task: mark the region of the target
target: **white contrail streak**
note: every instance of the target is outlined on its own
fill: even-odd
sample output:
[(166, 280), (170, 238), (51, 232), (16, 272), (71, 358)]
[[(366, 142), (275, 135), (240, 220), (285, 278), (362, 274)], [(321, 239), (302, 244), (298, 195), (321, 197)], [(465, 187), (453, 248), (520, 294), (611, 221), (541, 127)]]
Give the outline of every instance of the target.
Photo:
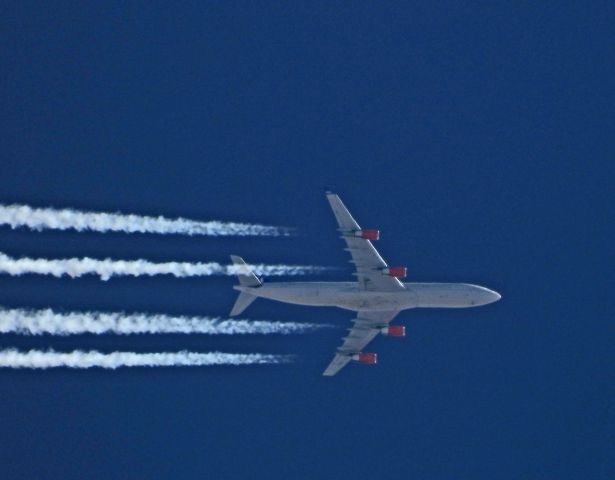
[(274, 355), (253, 353), (249, 354), (235, 354), (218, 352), (200, 353), (184, 351), (169, 353), (155, 353), (117, 352), (105, 353), (97, 351), (85, 351), (77, 350), (66, 353), (52, 351), (30, 350), (24, 353), (14, 349), (0, 350), (0, 368), (27, 369), (44, 369), (58, 367), (65, 367), (79, 369), (84, 369), (96, 367), (108, 369), (116, 369), (122, 367), (172, 367), (195, 366), (230, 365), (270, 364), (289, 363), (293, 357), (284, 355)]
[[(246, 267), (242, 265), (225, 265), (214, 262), (205, 263), (175, 262), (156, 263), (141, 259), (137, 260), (119, 260), (109, 259), (99, 260), (86, 257), (82, 258), (52, 259), (30, 258), (25, 257), (16, 259), (0, 253), (0, 273), (16, 276), (26, 274), (34, 274), (51, 275), (57, 277), (67, 276), (75, 278), (90, 274), (97, 275), (103, 280), (107, 280), (113, 276), (141, 276), (172, 275), (179, 278), (198, 276), (227, 275), (234, 275), (244, 272)], [(319, 273), (328, 269), (324, 267), (291, 265), (260, 265), (248, 265), (248, 268), (258, 275), (273, 276), (289, 276)]]
[(38, 310), (14, 309), (0, 309), (0, 333), (13, 333), (31, 335), (51, 334), (60, 336), (89, 333), (94, 334), (106, 334), (111, 333), (124, 335), (133, 334), (197, 334), (220, 335), (273, 334), (296, 334), (310, 332), (320, 328), (326, 328), (330, 325), (304, 323), (221, 319), (217, 318), (137, 314), (90, 312), (77, 312), (57, 313), (50, 309)]
[(160, 216), (156, 217), (130, 214), (86, 212), (69, 209), (35, 208), (25, 205), (0, 205), (0, 224), (8, 225), (14, 228), (25, 227), (39, 231), (44, 229), (107, 232), (174, 234), (220, 236), (270, 236), (289, 235), (290, 230), (285, 228), (255, 224), (213, 221), (197, 221), (181, 218), (171, 219)]

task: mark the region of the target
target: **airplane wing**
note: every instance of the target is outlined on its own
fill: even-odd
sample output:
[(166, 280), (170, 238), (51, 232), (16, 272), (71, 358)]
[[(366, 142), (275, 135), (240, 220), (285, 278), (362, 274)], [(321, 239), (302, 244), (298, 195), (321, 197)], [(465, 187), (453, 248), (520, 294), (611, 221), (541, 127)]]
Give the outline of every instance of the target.
[(338, 195), (328, 192), (327, 197), (337, 221), (340, 232), (347, 245), (347, 249), (350, 253), (352, 258), (351, 262), (355, 265), (357, 275), (360, 288), (369, 291), (393, 291), (405, 288), (398, 278), (383, 274), (383, 269), (388, 268), (387, 264), (375, 249), (370, 240), (356, 235), (362, 231), (360, 227), (342, 202)]
[(354, 325), (349, 330), (349, 334), (343, 338), (344, 342), (338, 349), (338, 352), (323, 374), (325, 376), (332, 376), (337, 373), (352, 360), (352, 355), (358, 353), (380, 333), (380, 328), (387, 326), (390, 322), (400, 311), (360, 311), (356, 319), (353, 320)]

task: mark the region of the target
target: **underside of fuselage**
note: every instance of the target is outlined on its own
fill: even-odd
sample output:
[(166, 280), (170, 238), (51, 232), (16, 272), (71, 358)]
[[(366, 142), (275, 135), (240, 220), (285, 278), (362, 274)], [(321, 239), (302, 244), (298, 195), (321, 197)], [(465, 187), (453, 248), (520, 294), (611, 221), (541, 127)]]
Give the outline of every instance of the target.
[(237, 286), (233, 288), (255, 296), (292, 304), (311, 306), (323, 306), (336, 307), (356, 311), (396, 311), (414, 308), (463, 308), (488, 304), (498, 300), (500, 296), (495, 292), (477, 285), (453, 283), (403, 283), (403, 289), (392, 291), (371, 291), (361, 290), (357, 282), (279, 282), (277, 283), (266, 283), (258, 287), (247, 287)]
[(337, 307), (357, 312), (352, 325), (345, 335), (332, 360), (322, 374), (326, 376), (334, 376), (351, 361), (372, 365), (378, 362), (374, 352), (364, 352), (364, 348), (379, 334), (400, 338), (406, 333), (403, 326), (390, 324), (400, 311), (415, 308), (465, 308), (489, 304), (500, 299), (500, 294), (480, 286), (461, 283), (402, 283), (400, 279), (405, 278), (407, 271), (405, 267), (388, 265), (371, 242), (379, 239), (379, 231), (374, 229), (362, 229), (336, 194), (328, 191), (326, 195), (336, 220), (339, 234), (346, 244), (345, 250), (349, 252), (356, 282), (284, 282), (264, 283), (259, 279), (242, 258), (235, 255), (231, 256), (240, 285), (233, 287), (240, 292), (231, 311), (231, 316), (240, 315), (255, 299), (260, 297), (291, 304), (310, 306)]

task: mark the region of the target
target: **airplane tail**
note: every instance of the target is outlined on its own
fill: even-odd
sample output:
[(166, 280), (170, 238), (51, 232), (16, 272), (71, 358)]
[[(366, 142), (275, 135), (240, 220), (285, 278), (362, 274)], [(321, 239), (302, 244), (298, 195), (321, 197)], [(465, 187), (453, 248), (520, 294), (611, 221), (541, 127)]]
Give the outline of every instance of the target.
[[(231, 260), (235, 266), (239, 267), (237, 275), (241, 287), (255, 288), (259, 287), (263, 284), (254, 273), (249, 268), (243, 259), (239, 256), (231, 255)], [(236, 301), (230, 314), (230, 316), (235, 316), (241, 314), (257, 297), (246, 291), (241, 291)]]

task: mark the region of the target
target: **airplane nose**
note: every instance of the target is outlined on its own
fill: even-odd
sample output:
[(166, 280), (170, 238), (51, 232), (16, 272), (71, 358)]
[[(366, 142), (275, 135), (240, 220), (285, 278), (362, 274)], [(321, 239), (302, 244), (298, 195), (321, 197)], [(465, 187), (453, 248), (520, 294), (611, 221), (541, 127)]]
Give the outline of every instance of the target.
[(488, 302), (486, 303), (492, 303), (497, 301), (501, 299), (501, 295), (500, 294), (496, 292), (491, 290), (487, 290)]
[(496, 302), (501, 299), (501, 295), (496, 292), (481, 286), (477, 286), (471, 285), (472, 292), (469, 299), (471, 299), (470, 306), (476, 306), (485, 305)]

